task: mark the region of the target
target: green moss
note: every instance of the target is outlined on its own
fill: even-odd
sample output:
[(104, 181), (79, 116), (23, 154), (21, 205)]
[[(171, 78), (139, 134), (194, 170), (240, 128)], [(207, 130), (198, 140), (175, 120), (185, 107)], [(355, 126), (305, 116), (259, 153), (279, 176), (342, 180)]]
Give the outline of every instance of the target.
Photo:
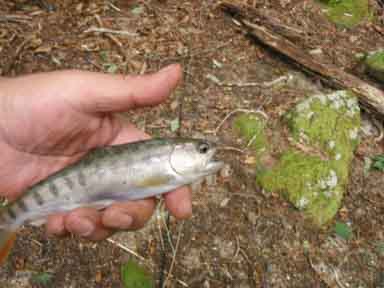
[(306, 212), (313, 220), (317, 225), (322, 225), (332, 219), (339, 208), (342, 196), (342, 192), (339, 187), (337, 175), (332, 164), (324, 161), (318, 157), (314, 156), (310, 156), (300, 152), (294, 151), (287, 151), (282, 156), (278, 165), (269, 171), (265, 171), (257, 176), (257, 180), (260, 185), (268, 191), (277, 191), (282, 193), (295, 207)]
[(352, 93), (345, 91), (340, 91), (327, 95), (317, 95), (301, 102), (288, 116), (288, 123), (292, 134), (296, 141), (304, 142), (322, 151), (331, 161), (335, 160), (335, 168), (337, 172), (345, 182), (348, 176), (348, 165), (353, 156), (353, 152), (358, 144), (358, 133), (360, 125), (360, 116), (358, 103), (356, 98)]
[(378, 51), (374, 53), (367, 57), (366, 62), (374, 67), (384, 69), (384, 51)]
[(367, 57), (365, 62), (367, 67), (368, 73), (369, 73), (374, 77), (380, 81), (384, 82), (384, 50), (380, 51), (378, 51), (372, 54)]
[(267, 142), (265, 134), (265, 128), (266, 124), (264, 119), (262, 119), (256, 115), (252, 114), (242, 114), (234, 119), (234, 128), (244, 140), (250, 143), (250, 147), (254, 149), (258, 155), (261, 153), (265, 152), (267, 146)]
[(327, 10), (327, 14), (330, 20), (336, 24), (345, 27), (352, 27), (358, 24), (365, 19), (370, 18), (369, 4), (369, 0), (331, 0), (327, 1), (320, 1), (326, 3)]
[(259, 172), (257, 179), (258, 183), (267, 191), (279, 191), (296, 207), (305, 212), (317, 225), (323, 225), (332, 219), (339, 209), (343, 194), (348, 180), (349, 166), (353, 157), (353, 153), (358, 143), (358, 130), (360, 126), (360, 112), (356, 97), (351, 92), (339, 91), (328, 95), (315, 95), (301, 102), (285, 116), (292, 138), (303, 145), (309, 147), (318, 153), (308, 153), (291, 149), (283, 153), (277, 165), (271, 169)]

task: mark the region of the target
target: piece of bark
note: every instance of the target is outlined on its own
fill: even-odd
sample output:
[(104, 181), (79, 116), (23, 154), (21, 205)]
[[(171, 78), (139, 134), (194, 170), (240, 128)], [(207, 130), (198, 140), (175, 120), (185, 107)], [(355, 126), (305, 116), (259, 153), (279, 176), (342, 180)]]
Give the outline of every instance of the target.
[(358, 97), (362, 107), (377, 114), (384, 119), (384, 92), (381, 90), (357, 77), (344, 71), (333, 65), (320, 63), (314, 59), (311, 55), (307, 53), (287, 39), (262, 25), (253, 23), (246, 19), (245, 14), (240, 8), (233, 4), (224, 2), (220, 5), (224, 12), (229, 14), (240, 23), (247, 31), (251, 35), (259, 41), (293, 61), (300, 66), (306, 71), (316, 75), (321, 78), (326, 85), (336, 89), (344, 89), (353, 91)]

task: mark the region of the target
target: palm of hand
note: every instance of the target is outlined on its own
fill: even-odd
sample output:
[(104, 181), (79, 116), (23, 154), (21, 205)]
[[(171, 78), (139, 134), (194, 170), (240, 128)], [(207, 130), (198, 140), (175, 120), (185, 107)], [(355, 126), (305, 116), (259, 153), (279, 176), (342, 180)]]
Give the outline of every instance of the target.
[[(136, 107), (152, 105), (162, 102), (176, 86), (180, 78), (180, 66), (171, 66), (153, 75), (138, 77), (124, 77), (74, 71), (47, 73), (0, 81), (0, 150), (2, 154), (0, 165), (0, 194), (13, 200), (19, 196), (25, 189), (80, 158), (89, 150), (96, 147), (122, 143), (149, 137), (130, 124), (122, 122), (114, 113), (131, 109)], [(54, 215), (48, 219), (47, 230), (52, 234), (63, 235), (68, 231), (94, 240), (103, 239), (112, 233), (111, 229), (136, 229), (142, 227), (154, 210), (154, 199), (147, 199), (139, 201), (114, 204), (102, 213), (90, 208), (80, 208), (68, 214)], [(190, 191), (180, 188), (177, 193), (170, 193), (165, 196), (165, 201), (172, 214), (180, 218), (189, 217), (191, 213), (190, 200)]]
[[(82, 110), (81, 103), (76, 103), (66, 95), (71, 95), (73, 99), (82, 99), (87, 92), (76, 86), (71, 87), (71, 83), (57, 83), (51, 82), (47, 86), (45, 82), (41, 88), (38, 82), (31, 82), (27, 76), (24, 80), (26, 84), (9, 80), (12, 85), (8, 89), (13, 90), (12, 84), (17, 84), (19, 88), (16, 95), (10, 93), (0, 97), (0, 116), (0, 147), (6, 157), (10, 161), (3, 161), (3, 165), (8, 165), (1, 171), (8, 171), (6, 177), (2, 177), (1, 191), (5, 191), (6, 196), (13, 199), (27, 187), (46, 177), (50, 174), (77, 160), (92, 148), (112, 144), (122, 130), (122, 124), (116, 116), (108, 113), (88, 113)], [(29, 88), (30, 83), (34, 85), (33, 90)]]

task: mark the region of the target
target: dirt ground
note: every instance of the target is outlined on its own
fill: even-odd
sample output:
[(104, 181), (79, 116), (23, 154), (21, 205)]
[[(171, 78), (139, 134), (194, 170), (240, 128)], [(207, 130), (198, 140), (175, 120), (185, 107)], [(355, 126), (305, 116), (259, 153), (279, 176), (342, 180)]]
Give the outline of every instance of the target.
[[(317, 229), (279, 195), (262, 192), (255, 184), (253, 171), (247, 166), (248, 154), (227, 153), (223, 156), (232, 169), (230, 177), (218, 177), (216, 183), (205, 185), (193, 194), (194, 218), (182, 223), (171, 219), (166, 231), (164, 210), (160, 208), (146, 228), (136, 233), (119, 233), (110, 241), (93, 243), (74, 238), (58, 239), (45, 237), (41, 229), (27, 227), (20, 232), (15, 248), (6, 265), (0, 268), (0, 287), (122, 287), (119, 267), (129, 259), (137, 260), (151, 271), (158, 284), (169, 275), (166, 287), (380, 287), (384, 287), (384, 178), (382, 172), (364, 172), (364, 158), (384, 153), (384, 141), (375, 141), (375, 133), (370, 136), (362, 133), (362, 140), (351, 168), (351, 179), (343, 201), (343, 205), (336, 219), (350, 224), (353, 230), (353, 237), (347, 241), (336, 236), (333, 230), (334, 222), (322, 229)], [(308, 78), (284, 59), (246, 37), (232, 21), (217, 9), (218, 0), (187, 1), (181, 0), (105, 1), (49, 0), (52, 5), (47, 7), (36, 1), (19, 0), (11, 1), (0, 0), (0, 72), (2, 76), (14, 76), (29, 73), (71, 68), (114, 73), (143, 73), (157, 70), (169, 63), (182, 63), (184, 71), (184, 81), (168, 102), (154, 109), (136, 111), (127, 115), (135, 124), (156, 136), (175, 136), (175, 123), (181, 123), (180, 133), (184, 136), (203, 136), (215, 139), (224, 144), (242, 149), (245, 144), (236, 142), (228, 123), (215, 135), (214, 130), (228, 113), (236, 109), (262, 109), (272, 122), (278, 120), (282, 113), (314, 89), (325, 89), (315, 77)], [(258, 0), (254, 5), (281, 20), (286, 25), (300, 30), (304, 35), (295, 43), (307, 51), (315, 51), (314, 56), (326, 63), (332, 63), (369, 81), (358, 64), (355, 54), (384, 47), (384, 35), (375, 26), (384, 27), (384, 12), (374, 0), (371, 4), (376, 13), (371, 23), (363, 23), (352, 29), (337, 28), (327, 20), (318, 4), (311, 0)], [(228, 87), (217, 84), (215, 80), (239, 83), (272, 81), (291, 72), (298, 80), (296, 84), (268, 88), (256, 87)], [(32, 284), (30, 277), (36, 274), (47, 273), (52, 276), (48, 284)], [(96, 27), (126, 32), (118, 34), (94, 32)]]

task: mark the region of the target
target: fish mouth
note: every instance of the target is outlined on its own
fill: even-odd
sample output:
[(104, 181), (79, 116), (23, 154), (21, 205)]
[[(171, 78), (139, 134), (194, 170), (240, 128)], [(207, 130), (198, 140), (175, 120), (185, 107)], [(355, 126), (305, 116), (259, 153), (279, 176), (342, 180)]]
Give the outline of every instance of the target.
[(211, 161), (207, 163), (205, 171), (210, 174), (216, 173), (217, 172), (224, 167), (224, 162), (220, 161), (212, 160)]
[(206, 173), (212, 174), (218, 172), (224, 166), (224, 162), (216, 160), (214, 157), (216, 153), (217, 149), (215, 148), (209, 152), (209, 153), (207, 162), (205, 166), (205, 169)]

